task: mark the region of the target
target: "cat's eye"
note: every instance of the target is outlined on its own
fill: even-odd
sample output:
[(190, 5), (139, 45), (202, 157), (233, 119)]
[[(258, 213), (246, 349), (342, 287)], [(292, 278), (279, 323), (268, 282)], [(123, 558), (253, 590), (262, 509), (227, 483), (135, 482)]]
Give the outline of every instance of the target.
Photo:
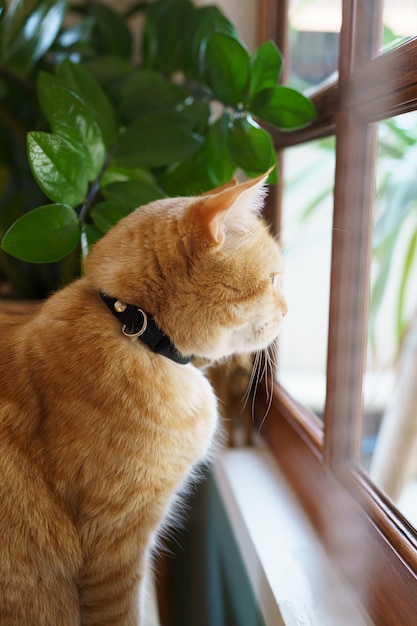
[(276, 278), (279, 275), (276, 273), (271, 273), (270, 276), (270, 282), (273, 286), (275, 284)]

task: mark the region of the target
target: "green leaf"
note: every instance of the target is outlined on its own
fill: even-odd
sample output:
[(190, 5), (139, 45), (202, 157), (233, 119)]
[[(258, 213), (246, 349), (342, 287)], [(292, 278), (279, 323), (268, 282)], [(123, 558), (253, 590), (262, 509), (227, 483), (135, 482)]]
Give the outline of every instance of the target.
[(95, 21), (94, 32), (99, 52), (107, 54), (119, 56), (126, 59), (130, 58), (132, 50), (132, 37), (129, 29), (126, 23), (122, 17), (110, 7), (101, 3), (96, 2), (88, 5), (89, 10)]
[(103, 194), (108, 201), (121, 204), (131, 210), (155, 200), (164, 196), (160, 189), (155, 185), (141, 181), (129, 180), (131, 181), (117, 182), (111, 183), (102, 189)]
[(191, 13), (189, 19), (187, 26), (187, 37), (185, 37), (183, 42), (185, 62), (184, 68), (188, 76), (200, 80), (203, 73), (203, 65), (205, 48), (208, 38), (215, 33), (221, 33), (229, 35), (239, 41), (239, 36), (235, 27), (224, 15), (217, 6), (203, 6)]
[(138, 181), (147, 184), (155, 185), (155, 177), (148, 171), (141, 168), (130, 168), (118, 166), (119, 165), (113, 163), (107, 167), (102, 177), (100, 186), (103, 190), (105, 186), (115, 182), (131, 181)]
[(107, 88), (111, 88), (113, 84), (120, 80), (123, 76), (127, 76), (134, 71), (134, 67), (128, 60), (112, 55), (101, 55), (97, 57), (90, 58), (84, 61), (83, 65), (100, 84)]
[(417, 229), (413, 232), (408, 244), (406, 256), (405, 257), (403, 270), (401, 278), (397, 307), (397, 336), (400, 342), (407, 327), (407, 323), (405, 311), (405, 297), (406, 295), (412, 268), (415, 267), (415, 261), (417, 253)]
[(379, 209), (374, 230), (374, 244), (376, 248), (387, 238), (393, 236), (397, 237), (401, 229), (404, 219), (416, 202), (417, 194), (417, 168), (416, 164), (417, 154), (417, 145), (402, 147), (402, 158), (391, 161), (391, 165), (390, 170), (386, 193), (386, 200), (381, 211)]
[(281, 86), (276, 86), (262, 90), (256, 95), (250, 106), (250, 111), (256, 116), (282, 130), (291, 130), (303, 127), (315, 119), (316, 111), (313, 103), (299, 92), (289, 87)]
[(395, 234), (392, 234), (383, 241), (374, 252), (374, 257), (379, 266), (372, 284), (371, 291), (369, 321), (369, 325), (371, 333), (372, 334), (384, 294), (390, 271), (392, 264), (392, 258), (396, 239)]
[(139, 70), (129, 75), (123, 82), (120, 88), (120, 113), (129, 121), (133, 121), (139, 117), (160, 111), (174, 111), (179, 104), (184, 102), (189, 93), (182, 87), (171, 82), (155, 71), (149, 70)]
[(276, 161), (275, 152), (272, 139), (268, 132), (263, 129), (249, 117), (242, 116), (234, 119), (228, 129), (228, 146), (231, 155), (237, 166), (248, 172), (255, 173), (262, 173), (267, 171)]
[(62, 31), (59, 35), (56, 41), (57, 45), (63, 48), (69, 48), (81, 43), (89, 43), (91, 39), (91, 36), (94, 25), (94, 18), (91, 16), (87, 16), (86, 18), (73, 26)]
[(40, 187), (49, 198), (56, 202), (67, 204), (74, 207), (82, 202), (87, 194), (88, 184), (87, 174), (82, 160), (74, 148), (63, 138), (43, 132), (33, 131), (28, 134), (28, 157), (32, 172)]
[(62, 24), (67, 8), (67, 0), (12, 0), (7, 12), (2, 21), (1, 57), (3, 62), (11, 69), (27, 75), (34, 65), (50, 47), (54, 41)]
[(131, 208), (124, 206), (117, 202), (108, 201), (108, 202), (97, 203), (90, 211), (90, 216), (93, 221), (94, 225), (100, 232), (104, 234), (120, 221), (124, 217), (129, 214), (132, 210)]
[(68, 60), (64, 60), (57, 68), (57, 75), (61, 79), (63, 86), (77, 94), (81, 99), (92, 111), (95, 119), (101, 130), (106, 148), (114, 144), (117, 134), (116, 115), (112, 104), (97, 81), (87, 69), (78, 64), (73, 63)]
[(52, 75), (40, 72), (38, 82), (38, 92), (42, 110), (54, 133), (64, 138), (77, 150), (85, 165), (88, 180), (92, 181), (99, 175), (106, 156), (106, 151), (100, 127), (95, 119), (94, 114), (78, 95), (57, 83)]
[(229, 181), (232, 177), (236, 168), (235, 163), (230, 153), (228, 145), (228, 135), (229, 115), (224, 114), (219, 118), (210, 126), (206, 135), (205, 151), (207, 163), (207, 167), (210, 177), (216, 186), (220, 185)]
[(225, 103), (236, 107), (245, 101), (247, 84), (249, 79), (250, 59), (247, 49), (239, 42), (229, 35), (221, 33), (214, 33), (207, 41), (204, 51), (203, 63), (205, 80), (217, 98)]
[(181, 112), (182, 116), (188, 119), (191, 127), (196, 133), (204, 135), (207, 130), (212, 111), (209, 102), (188, 97), (186, 101), (182, 104), (178, 105), (177, 112)]
[(33, 263), (49, 263), (58, 261), (67, 256), (78, 244), (80, 233), (77, 214), (70, 206), (63, 204), (51, 204), (42, 206), (24, 215), (15, 222), (6, 233), (1, 244), (2, 249), (12, 255), (22, 260)]
[(198, 195), (216, 186), (216, 182), (211, 178), (208, 170), (206, 154), (204, 147), (192, 156), (192, 157), (174, 165), (161, 175), (159, 180), (170, 196), (181, 195)]
[(193, 133), (190, 127), (190, 120), (177, 114), (165, 114), (157, 113), (153, 115), (148, 115), (136, 121), (128, 127), (117, 143), (114, 155), (114, 161), (119, 165), (130, 167), (161, 167), (187, 158), (193, 155), (203, 143), (202, 137)]
[(283, 61), (282, 56), (275, 43), (271, 39), (258, 47), (251, 58), (250, 80), (249, 91), (249, 100), (252, 100), (256, 94), (266, 88), (275, 86), (278, 80), (282, 67)]
[(177, 70), (183, 69), (183, 42), (188, 36), (188, 26), (190, 15), (196, 10), (190, 0), (164, 0), (157, 2), (150, 3), (146, 13), (146, 19), (143, 34), (143, 59), (145, 68), (157, 70), (168, 76)]

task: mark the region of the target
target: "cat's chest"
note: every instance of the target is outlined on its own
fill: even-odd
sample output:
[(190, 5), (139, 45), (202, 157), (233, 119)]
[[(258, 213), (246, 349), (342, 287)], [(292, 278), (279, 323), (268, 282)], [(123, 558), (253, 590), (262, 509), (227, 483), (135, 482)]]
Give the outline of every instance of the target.
[[(183, 479), (193, 464), (205, 456), (210, 448), (217, 425), (217, 403), (210, 384), (201, 372), (191, 365), (171, 365), (163, 356), (152, 359), (113, 360), (113, 364), (106, 369), (103, 364), (96, 376), (95, 382), (79, 404), (61, 406), (67, 418), (61, 413), (62, 433), (72, 463), (77, 465), (86, 485), (95, 480), (100, 475), (111, 477), (109, 481), (142, 483), (150, 479), (155, 482), (175, 484)], [(68, 430), (76, 425), (76, 435), (73, 440), (67, 436)]]
[[(117, 402), (113, 406), (113, 414), (107, 404), (107, 414), (102, 414), (103, 424), (98, 430), (89, 429), (88, 436), (82, 443), (88, 461), (82, 464), (83, 486), (81, 490), (83, 501), (99, 507), (110, 499), (128, 517), (146, 509), (150, 518), (158, 518), (168, 505), (173, 493), (182, 488), (195, 464), (205, 458), (211, 447), (217, 424), (217, 405), (211, 386), (202, 374), (192, 366), (181, 366), (174, 376), (171, 368), (164, 368), (163, 364), (157, 371), (133, 368), (131, 375), (138, 377), (126, 384), (122, 392), (117, 393)], [(96, 479), (101, 476), (106, 478), (101, 482)]]

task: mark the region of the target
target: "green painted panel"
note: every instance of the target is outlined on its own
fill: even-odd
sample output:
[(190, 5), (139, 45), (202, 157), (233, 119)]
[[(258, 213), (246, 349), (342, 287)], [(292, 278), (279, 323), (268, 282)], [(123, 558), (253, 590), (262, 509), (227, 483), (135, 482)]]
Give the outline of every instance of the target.
[(174, 626), (265, 626), (246, 571), (231, 527), (213, 477), (209, 475), (207, 480), (203, 482), (193, 500), (187, 531), (179, 538), (175, 558), (174, 613)]

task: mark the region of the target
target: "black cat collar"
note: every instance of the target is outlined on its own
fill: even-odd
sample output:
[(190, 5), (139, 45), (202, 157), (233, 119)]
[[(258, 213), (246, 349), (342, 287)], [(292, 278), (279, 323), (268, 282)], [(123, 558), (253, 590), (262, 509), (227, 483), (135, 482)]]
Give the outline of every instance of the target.
[(188, 364), (192, 358), (181, 355), (173, 344), (168, 336), (163, 333), (158, 327), (150, 314), (131, 304), (127, 304), (113, 297), (107, 295), (100, 291), (100, 295), (104, 302), (115, 317), (122, 322), (122, 333), (128, 337), (136, 337), (150, 347), (154, 352), (166, 357), (180, 364)]

